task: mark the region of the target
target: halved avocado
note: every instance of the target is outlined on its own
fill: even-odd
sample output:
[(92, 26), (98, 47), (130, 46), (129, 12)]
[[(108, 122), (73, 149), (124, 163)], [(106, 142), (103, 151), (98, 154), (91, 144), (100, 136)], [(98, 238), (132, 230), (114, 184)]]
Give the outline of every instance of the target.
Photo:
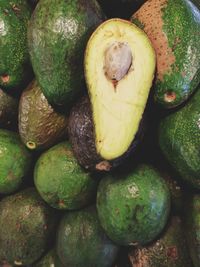
[(92, 107), (95, 137), (95, 141), (97, 152), (104, 160), (111, 160), (117, 158), (127, 151), (137, 132), (145, 107), (154, 76), (155, 66), (155, 53), (150, 41), (145, 33), (135, 25), (125, 20), (116, 18), (108, 20), (100, 25), (92, 35), (87, 45), (85, 53), (85, 60), (84, 64), (86, 81)]

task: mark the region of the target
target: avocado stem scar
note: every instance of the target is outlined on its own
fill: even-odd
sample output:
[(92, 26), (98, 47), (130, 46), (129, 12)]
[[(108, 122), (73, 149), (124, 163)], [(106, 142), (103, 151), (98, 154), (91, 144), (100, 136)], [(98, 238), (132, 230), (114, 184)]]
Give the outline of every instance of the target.
[(28, 141), (26, 144), (27, 147), (32, 150), (36, 148), (36, 143), (31, 141)]
[(168, 103), (175, 101), (176, 97), (176, 93), (171, 91), (169, 91), (164, 94), (164, 98), (165, 102), (169, 102)]
[(10, 79), (10, 76), (6, 74), (5, 75), (1, 75), (1, 79), (3, 83), (8, 83)]

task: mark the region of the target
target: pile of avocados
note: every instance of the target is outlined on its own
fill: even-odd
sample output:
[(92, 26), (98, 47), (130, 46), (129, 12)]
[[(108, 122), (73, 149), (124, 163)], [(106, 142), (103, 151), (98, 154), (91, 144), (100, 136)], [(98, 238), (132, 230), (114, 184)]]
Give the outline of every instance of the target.
[(200, 0), (0, 0), (0, 267), (200, 267)]

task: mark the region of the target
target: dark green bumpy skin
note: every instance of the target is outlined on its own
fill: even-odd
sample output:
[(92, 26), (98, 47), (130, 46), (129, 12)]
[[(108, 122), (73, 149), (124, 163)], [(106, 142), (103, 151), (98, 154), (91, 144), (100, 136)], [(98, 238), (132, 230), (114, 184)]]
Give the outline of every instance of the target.
[(22, 185), (23, 181), (31, 166), (31, 155), (21, 141), (18, 134), (7, 130), (0, 129), (0, 193), (5, 194), (11, 193), (17, 190)]
[(7, 89), (12, 89), (16, 87), (22, 87), (28, 83), (32, 77), (32, 73), (30, 65), (29, 58), (27, 42), (27, 31), (28, 23), (30, 19), (31, 15), (31, 9), (26, 0), (14, 0), (10, 1), (6, 0), (1, 0), (0, 3), (0, 87)]
[(78, 211), (65, 214), (62, 219), (58, 228), (57, 237), (57, 242), (56, 246), (58, 255), (64, 265), (64, 266), (83, 267), (110, 267), (116, 258), (118, 252), (118, 248), (105, 234), (100, 224), (95, 207), (89, 207), (89, 208)]
[[(136, 266), (143, 267), (192, 267), (192, 264), (185, 238), (185, 234), (181, 219), (178, 217), (172, 217), (169, 222), (169, 224), (158, 240), (157, 240), (148, 246), (134, 249), (129, 253), (129, 259), (132, 264), (131, 267), (138, 267)], [(122, 266), (117, 266), (120, 267)]]
[(195, 90), (200, 82), (200, 11), (188, 0), (149, 0), (135, 13), (131, 19), (135, 23), (145, 31), (151, 40), (157, 55), (157, 76), (155, 81), (154, 96), (156, 102), (166, 108), (172, 108), (184, 103)]
[(37, 79), (47, 100), (53, 105), (64, 105), (67, 110), (79, 94), (83, 85), (84, 78), (83, 63), (83, 59), (85, 47), (90, 36), (99, 24), (103, 21), (104, 17), (99, 6), (96, 2), (96, 0), (86, 1), (88, 0), (40, 0), (32, 16), (28, 34), (29, 46), (32, 64)]
[(195, 94), (185, 106), (176, 112), (164, 118), (159, 127), (159, 141), (160, 147), (163, 153), (169, 162), (179, 174), (184, 181), (186, 181), (194, 187), (200, 190), (200, 87)]
[(100, 221), (105, 231), (112, 241), (120, 245), (144, 245), (155, 239), (163, 229), (167, 221), (170, 208), (170, 193), (164, 181), (159, 174), (153, 167), (146, 165), (140, 165), (132, 171), (127, 173), (117, 174), (109, 177), (105, 177), (100, 183), (97, 194), (97, 209)]
[(185, 207), (185, 219), (186, 233), (190, 254), (193, 261), (194, 267), (199, 267), (200, 265), (200, 211), (200, 195), (196, 194), (192, 195), (191, 195), (186, 198)]
[(27, 265), (32, 264), (42, 256), (50, 244), (54, 236), (56, 224), (56, 216), (55, 211), (48, 206), (40, 197), (34, 188), (29, 188), (16, 194), (6, 197), (0, 203), (0, 266), (4, 261), (14, 265), (15, 262), (18, 265)]
[(71, 146), (68, 142), (62, 142), (48, 150), (43, 153), (38, 160), (35, 166), (34, 177), (35, 185), (41, 196), (49, 205), (55, 208), (60, 209), (67, 209), (72, 210), (81, 208), (91, 203), (95, 199), (98, 183), (97, 177), (93, 176), (88, 172), (83, 169), (78, 163), (72, 151)]
[(60, 261), (56, 253), (55, 249), (53, 249), (47, 253), (40, 261), (33, 265), (33, 267), (64, 267)]

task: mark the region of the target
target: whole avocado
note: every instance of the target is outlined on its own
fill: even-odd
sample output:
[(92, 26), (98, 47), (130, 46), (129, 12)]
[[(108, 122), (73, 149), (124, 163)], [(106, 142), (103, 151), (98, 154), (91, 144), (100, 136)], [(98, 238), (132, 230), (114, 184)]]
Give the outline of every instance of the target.
[(143, 29), (149, 37), (155, 50), (157, 59), (157, 69), (154, 90), (154, 98), (156, 103), (165, 108), (173, 108), (185, 102), (192, 94), (196, 90), (200, 80), (200, 10), (189, 0), (147, 0), (142, 7), (131, 17), (131, 21)]
[(200, 190), (200, 123), (200, 89), (199, 87), (196, 93), (195, 93), (186, 105), (177, 111), (169, 115), (162, 120), (160, 124), (158, 133), (159, 143), (161, 150), (168, 161), (173, 167), (184, 181), (196, 188)]
[(4, 198), (0, 203), (0, 264), (7, 262), (13, 265), (27, 265), (32, 264), (42, 256), (42, 255), (47, 249), (53, 239), (57, 220), (55, 211), (48, 206), (40, 197), (34, 188), (28, 188), (20, 192)]
[(83, 209), (79, 211), (69, 212), (65, 213), (61, 220), (57, 230), (57, 238), (56, 245), (57, 253), (60, 259), (64, 266), (79, 267), (84, 267), (88, 266), (93, 267), (111, 267), (115, 260), (118, 252), (120, 248), (116, 245), (107, 237), (100, 224), (95, 207), (91, 205), (89, 208)]
[(130, 245), (135, 246), (139, 245), (144, 245), (156, 239), (166, 225), (168, 219), (170, 208), (170, 195), (169, 190), (159, 172), (149, 165), (142, 164), (131, 170), (116, 173), (102, 179), (99, 185), (97, 193), (97, 209), (99, 218), (102, 226), (106, 233), (112, 241), (120, 245), (126, 246)]
[(13, 1), (2, 0), (0, 3), (0, 56), (0, 86), (5, 89), (9, 89), (11, 92), (15, 87), (19, 88), (25, 86), (32, 78), (32, 71), (30, 63), (28, 50), (27, 39), (27, 29), (28, 25), (31, 15), (31, 9), (26, 0), (11, 0)]
[(59, 112), (52, 107), (48, 102), (41, 90), (41, 89), (36, 80), (33, 80), (29, 85), (22, 93), (19, 104), (19, 121), (18, 125), (19, 131), (20, 136), (24, 144), (31, 150), (43, 150), (59, 142), (62, 137), (66, 134), (66, 129), (68, 121), (68, 116)]
[(96, 0), (87, 1), (79, 0), (54, 0), (44, 0), (38, 2), (31, 19), (28, 32), (28, 41), (30, 54), (33, 67), (36, 77), (43, 92), (50, 104), (60, 106), (64, 106), (64, 108), (69, 110), (70, 107), (80, 93), (84, 83), (83, 58), (86, 44), (92, 32), (103, 20), (104, 16)]
[(23, 182), (25, 177), (28, 173), (31, 166), (31, 155), (30, 153), (23, 144), (20, 139), (20, 136), (16, 133), (11, 131), (0, 129), (0, 194), (7, 194), (12, 193), (18, 189), (19, 189)]

